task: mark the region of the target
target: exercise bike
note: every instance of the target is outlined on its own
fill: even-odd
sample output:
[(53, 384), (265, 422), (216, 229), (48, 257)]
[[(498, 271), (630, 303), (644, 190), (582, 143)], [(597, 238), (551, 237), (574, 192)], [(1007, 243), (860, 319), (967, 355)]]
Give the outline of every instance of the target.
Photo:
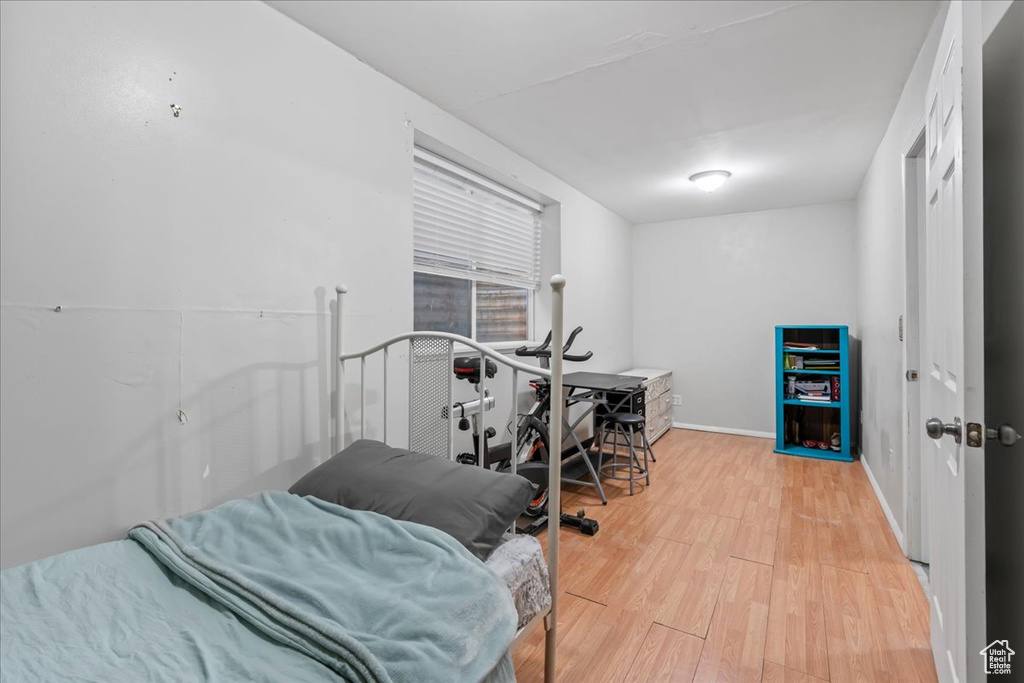
[[(550, 383), (542, 378), (529, 381), (535, 393), (535, 400), (528, 412), (516, 415), (518, 436), (515, 452), (516, 473), (530, 481), (535, 486), (535, 494), (524, 512), (535, 521), (519, 529), (526, 533), (536, 533), (546, 525), (547, 516), (549, 456), (550, 451), (548, 424), (550, 409)], [(478, 465), (482, 454), (484, 466), (506, 472), (512, 472), (512, 442), (491, 448), (488, 440), (497, 436), (494, 427), (487, 427), (482, 439), (479, 430), (478, 417), (482, 400), (484, 412), (494, 407), (494, 399), (486, 387), (483, 396), (473, 401), (454, 403), (452, 414), (459, 417), (458, 427), (464, 432), (472, 428), (473, 453), (459, 453), (455, 460), (463, 464)], [(454, 360), (453, 373), (460, 379), (465, 379), (479, 390), (481, 363), (479, 357), (461, 357)], [(586, 517), (585, 510), (581, 508), (575, 515), (560, 514), (560, 524), (581, 530), (586, 535), (595, 535), (599, 529), (597, 521)], [(542, 368), (549, 368), (551, 332), (544, 341), (532, 350), (524, 346), (515, 350), (515, 355), (538, 358)], [(578, 326), (570, 335), (563, 348), (563, 360), (584, 362), (593, 356), (591, 351), (581, 355), (567, 354), (569, 349), (583, 328)], [(493, 361), (486, 360), (483, 371), (488, 380), (496, 375), (497, 367)], [(506, 429), (512, 432), (511, 421)]]

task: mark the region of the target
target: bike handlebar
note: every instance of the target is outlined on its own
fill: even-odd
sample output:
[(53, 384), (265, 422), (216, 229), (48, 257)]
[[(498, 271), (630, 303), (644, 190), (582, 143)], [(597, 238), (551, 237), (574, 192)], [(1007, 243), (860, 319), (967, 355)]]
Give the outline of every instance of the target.
[[(514, 351), (515, 355), (525, 357), (551, 358), (551, 352), (549, 348), (552, 336), (550, 330), (543, 342), (538, 346), (533, 349), (528, 349), (525, 345), (519, 348)], [(590, 359), (593, 354), (591, 350), (581, 355), (567, 353), (576, 338), (583, 330), (583, 326), (577, 326), (570, 334), (563, 347), (563, 359), (568, 361), (577, 362), (582, 362)]]

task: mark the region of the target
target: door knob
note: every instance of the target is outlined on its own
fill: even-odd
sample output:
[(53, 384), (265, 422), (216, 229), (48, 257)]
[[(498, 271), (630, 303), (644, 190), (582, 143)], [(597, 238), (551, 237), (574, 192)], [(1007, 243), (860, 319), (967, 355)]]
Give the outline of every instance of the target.
[(988, 428), (985, 430), (986, 440), (997, 440), (1001, 445), (1009, 447), (1015, 444), (1020, 438), (1019, 434), (1010, 424), (1003, 424), (996, 428)]
[(927, 434), (930, 438), (938, 440), (944, 435), (952, 435), (958, 445), (962, 442), (962, 423), (960, 418), (957, 416), (952, 424), (945, 424), (938, 418), (933, 417), (927, 420), (925, 424)]

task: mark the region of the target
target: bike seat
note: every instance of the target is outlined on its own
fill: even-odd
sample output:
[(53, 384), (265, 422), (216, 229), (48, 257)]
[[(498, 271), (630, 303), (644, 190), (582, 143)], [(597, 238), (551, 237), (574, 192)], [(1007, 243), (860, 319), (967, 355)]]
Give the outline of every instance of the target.
[[(453, 370), (457, 378), (462, 379), (466, 379), (472, 384), (478, 384), (480, 380), (480, 357), (459, 357), (454, 359)], [(493, 378), (497, 371), (496, 363), (490, 359), (486, 359), (485, 368), (486, 378)]]

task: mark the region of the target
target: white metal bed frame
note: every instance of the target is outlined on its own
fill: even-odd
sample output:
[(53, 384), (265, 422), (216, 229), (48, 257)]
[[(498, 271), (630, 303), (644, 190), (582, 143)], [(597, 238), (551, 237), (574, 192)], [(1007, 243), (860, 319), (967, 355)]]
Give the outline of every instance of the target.
[[(512, 369), (512, 406), (518, 403), (518, 372), (522, 371), (548, 378), (553, 388), (550, 413), (549, 442), (553, 451), (557, 452), (562, 441), (562, 430), (564, 399), (558, 388), (562, 387), (564, 330), (563, 325), (563, 292), (566, 278), (557, 274), (550, 279), (552, 294), (551, 319), (550, 369), (539, 368), (512, 359), (471, 339), (450, 333), (434, 332), (410, 332), (395, 336), (365, 350), (352, 353), (343, 353), (343, 300), (348, 288), (342, 284), (336, 287), (337, 302), (335, 315), (338, 358), (332, 376), (335, 401), (334, 452), (345, 448), (345, 361), (360, 359), (360, 439), (365, 433), (366, 384), (366, 358), (382, 352), (383, 382), (383, 440), (387, 443), (387, 412), (388, 347), (404, 341), (409, 342), (410, 398), (411, 405), (414, 355), (413, 347), (416, 340), (432, 340), (442, 342), (447, 351), (447, 395), (443, 405), (452, 406), (453, 385), (456, 379), (452, 371), (456, 342), (478, 352), (482, 369), (489, 358)], [(561, 507), (561, 458), (549, 458), (548, 509), (554, 513), (548, 515), (547, 538), (547, 557), (550, 582), (551, 604), (548, 612), (539, 616), (519, 630), (509, 649), (515, 649), (543, 619), (545, 629), (545, 682), (551, 683), (555, 681), (559, 550), (559, 511)], [(480, 399), (477, 413), (480, 434), (485, 433), (485, 394), (486, 372), (481, 371), (479, 383)], [(454, 461), (454, 415), (449, 411), (447, 449), (446, 456)], [(518, 421), (512, 416), (512, 444), (518, 443)], [(409, 438), (413, 438), (412, 412), (410, 407)], [(512, 457), (512, 472), (516, 471), (516, 459)], [(479, 466), (484, 466), (483, 458), (478, 458)]]

